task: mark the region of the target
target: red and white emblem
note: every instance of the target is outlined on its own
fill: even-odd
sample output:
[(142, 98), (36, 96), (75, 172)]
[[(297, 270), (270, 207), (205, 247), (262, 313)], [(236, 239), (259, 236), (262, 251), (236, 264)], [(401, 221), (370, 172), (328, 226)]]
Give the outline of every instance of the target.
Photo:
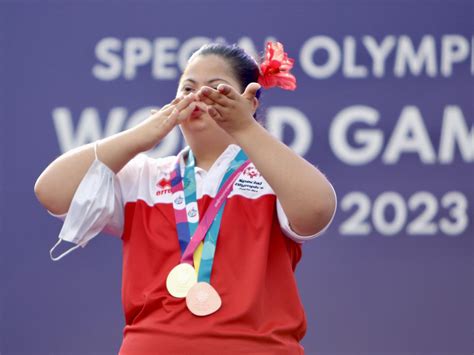
[(249, 166), (244, 170), (243, 175), (248, 177), (251, 179), (253, 179), (257, 177), (261, 176), (261, 175), (256, 168), (252, 166)]
[(162, 195), (166, 193), (171, 193), (171, 185), (170, 178), (171, 177), (167, 176), (162, 178), (157, 182), (156, 186), (157, 188), (156, 194), (157, 196)]

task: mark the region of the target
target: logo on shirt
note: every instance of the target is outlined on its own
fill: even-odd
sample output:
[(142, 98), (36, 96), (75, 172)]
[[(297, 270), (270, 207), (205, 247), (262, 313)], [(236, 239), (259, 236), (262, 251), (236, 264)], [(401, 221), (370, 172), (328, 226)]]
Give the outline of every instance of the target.
[(264, 188), (263, 182), (260, 174), (257, 169), (253, 166), (248, 166), (243, 172), (241, 177), (237, 181), (234, 186), (239, 190), (248, 192), (257, 193), (263, 190)]
[(168, 177), (164, 177), (158, 181), (156, 185), (157, 189), (156, 194), (158, 196), (160, 196), (164, 194), (171, 193), (171, 185), (170, 178)]
[(243, 175), (251, 179), (257, 178), (258, 177), (262, 175), (257, 171), (257, 169), (256, 168), (252, 166), (248, 166), (243, 172)]

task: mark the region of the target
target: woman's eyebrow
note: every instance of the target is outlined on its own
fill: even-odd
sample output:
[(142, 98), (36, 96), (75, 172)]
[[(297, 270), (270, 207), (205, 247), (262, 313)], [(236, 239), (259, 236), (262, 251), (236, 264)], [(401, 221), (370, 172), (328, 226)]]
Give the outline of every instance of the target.
[(230, 85), (230, 83), (224, 79), (220, 78), (215, 78), (208, 81), (208, 83), (211, 83), (217, 81), (222, 81)]
[[(206, 83), (210, 84), (216, 81), (222, 81), (230, 85), (230, 83), (224, 79), (220, 78), (214, 78), (210, 80)], [(195, 80), (191, 78), (187, 78), (183, 80), (183, 83), (187, 81), (191, 82), (191, 83), (195, 84), (197, 83), (196, 80)]]

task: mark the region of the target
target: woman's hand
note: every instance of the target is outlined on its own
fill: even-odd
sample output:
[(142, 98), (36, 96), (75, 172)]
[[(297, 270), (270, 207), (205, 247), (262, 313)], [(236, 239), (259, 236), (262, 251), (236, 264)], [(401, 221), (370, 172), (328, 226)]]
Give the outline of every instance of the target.
[[(142, 123), (130, 129), (100, 140), (97, 150), (98, 158), (116, 174), (137, 154), (151, 149), (158, 143), (178, 124), (190, 116), (196, 105), (194, 94), (177, 98), (167, 105), (155, 112)], [(68, 210), (75, 192), (81, 181), (95, 158), (93, 142), (73, 149), (63, 154), (52, 162), (40, 175), (35, 185), (35, 192), (39, 201), (50, 211), (57, 214), (63, 214)]]
[(196, 98), (194, 94), (190, 94), (185, 96), (181, 96), (175, 99), (170, 103), (164, 106), (159, 110), (152, 110), (150, 116), (140, 124), (134, 127), (135, 132), (140, 136), (140, 140), (143, 145), (141, 149), (142, 151), (146, 151), (152, 148), (162, 140), (172, 129), (190, 116), (196, 106)]
[[(208, 106), (209, 115), (225, 130), (231, 135), (246, 154), (274, 191), (288, 219), (292, 230), (301, 236), (312, 236), (323, 229), (330, 222), (336, 207), (336, 197), (332, 186), (322, 173), (310, 163), (298, 155), (263, 128), (252, 117), (258, 103), (255, 95), (260, 86), (256, 83), (250, 83), (241, 96), (238, 92), (229, 85), (220, 84), (216, 90), (203, 86), (197, 93), (197, 98)], [(298, 172), (298, 183), (295, 182), (295, 172)]]
[(250, 83), (246, 88), (243, 94), (239, 94), (232, 86), (224, 84), (220, 84), (216, 90), (205, 86), (200, 89), (196, 95), (198, 99), (208, 105), (208, 113), (228, 134), (233, 135), (243, 131), (252, 126), (255, 122), (253, 115), (258, 105), (258, 100), (255, 96), (260, 86), (258, 83)]

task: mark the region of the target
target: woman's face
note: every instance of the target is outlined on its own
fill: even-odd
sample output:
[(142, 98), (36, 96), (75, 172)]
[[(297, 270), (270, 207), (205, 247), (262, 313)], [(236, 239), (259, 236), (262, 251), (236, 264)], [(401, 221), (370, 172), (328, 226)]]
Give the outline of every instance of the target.
[[(243, 91), (239, 83), (232, 73), (232, 69), (225, 59), (216, 55), (200, 55), (192, 60), (187, 66), (180, 80), (176, 97), (198, 92), (201, 87), (206, 86), (216, 89), (219, 84), (228, 84), (235, 88), (239, 92)], [(219, 130), (224, 132), (217, 124), (207, 113), (206, 105), (202, 102), (198, 102), (198, 107), (187, 120), (181, 123), (181, 128), (185, 134), (192, 131), (205, 129), (214, 130)]]

